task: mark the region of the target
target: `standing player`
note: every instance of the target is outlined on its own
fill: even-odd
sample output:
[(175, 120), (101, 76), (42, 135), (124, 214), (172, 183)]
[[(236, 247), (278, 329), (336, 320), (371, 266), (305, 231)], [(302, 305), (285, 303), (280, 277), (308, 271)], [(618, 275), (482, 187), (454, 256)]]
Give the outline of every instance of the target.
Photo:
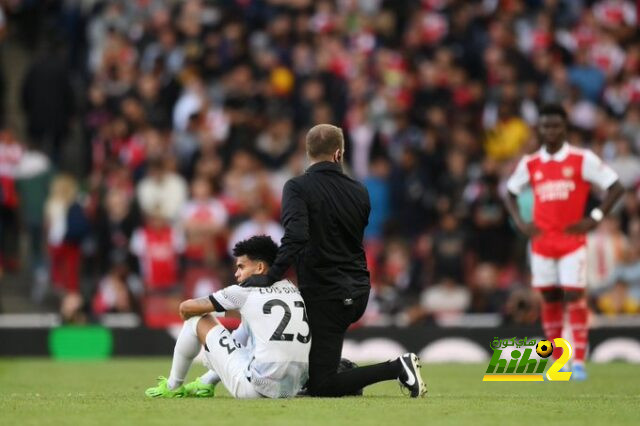
[[(566, 141), (567, 117), (563, 107), (556, 105), (547, 105), (540, 109), (538, 131), (542, 147), (539, 151), (522, 159), (507, 183), (508, 195), (505, 200), (506, 206), (519, 229), (532, 239), (532, 286), (542, 292), (543, 298), (541, 317), (545, 335), (550, 340), (561, 337), (565, 311), (572, 332), (574, 353), (572, 378), (583, 381), (587, 377), (584, 365), (585, 354), (588, 341), (587, 317), (588, 311), (585, 294), (586, 278), (586, 233), (593, 229), (610, 211), (624, 191), (615, 172), (607, 166), (591, 151), (570, 146)], [(515, 198), (526, 185), (530, 185), (534, 193), (533, 223), (525, 223), (519, 213)], [(586, 203), (592, 184), (607, 192), (602, 204), (590, 212), (589, 217), (584, 217)]]
[[(180, 313), (185, 322), (176, 342), (170, 375), (168, 379), (161, 377), (158, 386), (147, 389), (146, 394), (151, 397), (182, 397), (192, 392), (198, 396), (212, 396), (214, 383), (220, 380), (235, 398), (279, 398), (296, 396), (308, 378), (308, 360), (311, 338), (304, 303), (297, 288), (287, 280), (281, 280), (266, 288), (245, 287), (233, 285), (214, 293), (208, 297), (184, 301), (180, 306)], [(238, 243), (234, 248), (237, 270), (235, 276), (239, 283), (254, 274), (266, 274), (276, 255), (278, 248), (271, 238), (266, 236), (256, 236)], [(183, 387), (184, 379), (194, 358), (198, 355), (203, 344), (204, 348), (205, 363), (211, 371), (204, 375), (208, 383), (203, 383), (202, 378)], [(209, 313), (238, 309), (242, 316), (242, 325), (233, 334), (217, 323)]]

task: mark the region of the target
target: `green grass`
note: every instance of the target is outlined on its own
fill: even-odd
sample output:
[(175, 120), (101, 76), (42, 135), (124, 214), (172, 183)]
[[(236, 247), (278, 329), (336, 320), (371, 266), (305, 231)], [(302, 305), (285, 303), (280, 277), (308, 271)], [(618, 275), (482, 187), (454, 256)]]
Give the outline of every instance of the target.
[[(324, 425), (336, 426), (343, 425), (464, 425), (549, 424), (582, 425), (586, 424), (637, 425), (640, 414), (640, 367), (628, 364), (589, 365), (590, 380), (583, 383), (487, 383), (481, 381), (486, 365), (429, 364), (423, 367), (423, 374), (428, 381), (429, 393), (425, 399), (412, 400), (402, 395), (396, 382), (388, 382), (367, 388), (365, 396), (336, 399), (299, 398), (288, 400), (233, 400), (219, 385), (216, 399), (150, 400), (144, 396), (144, 390), (155, 383), (156, 376), (168, 374), (170, 363), (168, 358), (130, 358), (98, 362), (59, 362), (43, 359), (0, 359), (0, 425), (157, 425), (275, 425), (298, 424), (307, 426)], [(203, 372), (203, 367), (196, 366), (190, 377)]]

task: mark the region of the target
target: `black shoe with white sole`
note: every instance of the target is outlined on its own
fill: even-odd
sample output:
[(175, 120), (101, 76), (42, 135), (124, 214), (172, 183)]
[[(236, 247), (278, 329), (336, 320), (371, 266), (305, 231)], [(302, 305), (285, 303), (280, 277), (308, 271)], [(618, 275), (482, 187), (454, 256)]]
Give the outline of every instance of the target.
[(421, 376), (420, 371), (421, 366), (420, 361), (417, 355), (413, 353), (409, 353), (402, 355), (399, 359), (400, 363), (404, 371), (399, 375), (398, 379), (402, 386), (408, 389), (412, 398), (416, 398), (420, 396), (424, 396), (427, 392), (426, 385)]

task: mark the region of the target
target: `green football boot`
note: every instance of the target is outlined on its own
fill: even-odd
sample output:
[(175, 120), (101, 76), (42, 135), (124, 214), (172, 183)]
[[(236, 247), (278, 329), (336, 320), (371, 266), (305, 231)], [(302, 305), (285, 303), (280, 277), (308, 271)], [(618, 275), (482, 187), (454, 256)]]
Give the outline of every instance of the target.
[(193, 381), (185, 385), (184, 386), (186, 396), (191, 397), (198, 397), (205, 398), (214, 397), (215, 393), (215, 384), (206, 384), (200, 381), (200, 376)]
[(168, 378), (161, 376), (158, 379), (158, 385), (154, 387), (149, 388), (144, 392), (148, 397), (155, 398), (181, 398), (186, 396), (185, 386), (181, 386), (176, 389), (170, 390), (168, 386)]

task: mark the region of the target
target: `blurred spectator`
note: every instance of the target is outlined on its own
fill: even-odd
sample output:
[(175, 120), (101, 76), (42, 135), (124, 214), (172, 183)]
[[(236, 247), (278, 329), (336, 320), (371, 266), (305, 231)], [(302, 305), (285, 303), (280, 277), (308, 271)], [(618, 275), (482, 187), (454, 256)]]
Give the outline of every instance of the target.
[(179, 217), (180, 212), (187, 198), (187, 187), (184, 178), (168, 169), (168, 161), (163, 158), (149, 160), (147, 175), (140, 182), (137, 187), (137, 198), (143, 214), (148, 215), (160, 215), (171, 222), (175, 222)]
[(458, 282), (463, 282), (465, 266), (464, 262), (467, 248), (467, 237), (458, 220), (452, 213), (445, 213), (440, 220), (440, 226), (435, 232), (433, 238), (433, 259), (435, 267), (435, 274), (434, 280), (439, 281), (449, 276)]
[(2, 276), (2, 271), (5, 269), (15, 270), (17, 268), (18, 242), (18, 208), (19, 204), (18, 193), (16, 189), (16, 181), (18, 168), (23, 155), (23, 149), (16, 139), (11, 131), (3, 128), (0, 132), (0, 276)]
[(185, 256), (188, 264), (202, 266), (215, 263), (220, 257), (225, 255), (224, 250), (219, 251), (220, 239), (223, 235), (228, 219), (228, 214), (224, 205), (213, 196), (211, 185), (207, 178), (198, 175), (193, 181), (191, 185), (192, 198), (185, 204), (181, 213), (181, 225), (185, 233), (186, 241)]
[(595, 230), (587, 235), (587, 284), (590, 291), (598, 291), (603, 289), (607, 285), (609, 277), (618, 266), (622, 260), (628, 244), (626, 237), (622, 233), (619, 228), (619, 222), (614, 218), (606, 218)]
[(228, 244), (228, 252), (231, 256), (234, 247), (238, 242), (249, 238), (255, 235), (265, 235), (269, 236), (279, 245), (281, 240), (284, 235), (284, 230), (280, 223), (273, 220), (266, 208), (258, 206), (249, 219), (239, 224), (231, 234)]
[(539, 317), (541, 295), (530, 288), (518, 287), (513, 290), (509, 295), (505, 305), (505, 319), (509, 324), (526, 325), (532, 325), (536, 323)]
[(451, 278), (445, 277), (437, 284), (424, 290), (420, 297), (420, 307), (422, 311), (422, 315), (432, 315), (436, 320), (441, 319), (445, 319), (462, 314), (470, 308), (471, 304), (471, 293), (467, 288), (459, 284)]
[[(138, 211), (134, 206), (134, 202), (130, 193), (127, 193), (126, 189), (113, 185), (111, 189), (105, 194), (101, 209), (99, 210), (96, 222), (97, 244), (98, 249), (101, 274), (106, 274), (113, 268), (112, 259), (128, 259), (130, 242), (132, 235), (140, 220)], [(128, 260), (129, 269), (136, 264)]]
[(609, 163), (610, 165), (618, 175), (621, 183), (626, 188), (632, 188), (639, 184), (640, 184), (640, 158), (633, 151), (631, 141), (623, 137), (619, 137), (615, 142), (615, 157)]
[(640, 313), (640, 301), (629, 293), (629, 284), (622, 279), (617, 280), (612, 289), (602, 294), (597, 300), (597, 306), (599, 311), (607, 315), (630, 314), (635, 314)]
[(401, 159), (392, 172), (390, 180), (392, 215), (394, 220), (403, 231), (407, 235), (424, 230), (431, 224), (435, 207), (436, 197), (434, 187), (420, 157), (420, 151), (415, 148), (405, 148), (402, 154)]
[[(4, 10), (0, 7), (0, 58), (4, 57), (3, 51), (5, 51), (3, 47), (7, 31), (7, 21), (6, 16)], [(6, 83), (4, 67), (0, 67), (0, 99), (4, 100), (6, 93)], [(0, 126), (4, 126), (6, 124), (5, 111), (5, 106), (3, 102), (0, 102)]]
[(81, 244), (89, 231), (89, 223), (83, 209), (77, 200), (78, 194), (77, 183), (73, 177), (62, 174), (55, 177), (52, 182), (50, 193), (45, 205), (45, 220), (47, 227), (47, 239), (49, 248), (51, 279), (55, 287), (64, 294), (74, 294), (80, 292)]
[(580, 89), (583, 96), (592, 102), (597, 102), (602, 94), (605, 81), (605, 76), (601, 70), (589, 62), (588, 51), (579, 49), (576, 53), (574, 65), (568, 68), (568, 75), (570, 83)]
[(483, 177), (479, 195), (470, 207), (471, 227), (474, 236), (472, 246), (475, 257), (479, 260), (493, 263), (503, 266), (512, 257), (513, 243), (513, 232), (509, 226), (507, 213), (498, 191), (498, 177), (490, 171)]
[(640, 193), (638, 193), (634, 190), (627, 190), (623, 198), (620, 215), (621, 230), (625, 235), (629, 235), (634, 222), (640, 221)]
[(409, 248), (402, 240), (388, 241), (381, 258), (381, 270), (373, 287), (373, 300), (379, 314), (384, 316), (391, 317), (399, 313), (412, 304), (412, 301), (416, 299), (420, 292), (420, 283), (417, 281), (416, 270), (411, 258)]
[[(234, 154), (231, 160), (231, 165), (225, 176), (223, 189), (224, 195), (234, 206), (234, 214), (246, 214), (259, 208), (266, 207), (270, 213), (274, 213), (275, 208), (275, 204), (280, 202), (275, 200), (269, 184), (269, 176), (264, 167), (251, 152), (244, 150), (238, 150)], [(280, 239), (275, 240), (277, 243)]]
[(463, 197), (465, 189), (468, 183), (467, 157), (461, 149), (453, 149), (447, 155), (446, 162), (447, 168), (439, 177), (438, 181), (439, 197), (438, 204), (444, 203), (444, 211), (449, 209), (455, 214), (461, 216), (467, 214), (467, 207)]
[(173, 228), (165, 215), (165, 211), (160, 208), (147, 214), (144, 226), (135, 230), (132, 236), (130, 244), (130, 250), (138, 259), (146, 293), (163, 295), (180, 296), (181, 289), (179, 256), (184, 250), (184, 239), (182, 233)]
[(504, 101), (498, 105), (497, 118), (496, 124), (488, 129), (485, 144), (485, 149), (489, 158), (499, 161), (507, 160), (512, 158), (519, 154), (530, 138), (530, 131), (527, 125), (517, 114), (517, 107), (512, 102)]
[(471, 288), (472, 294), (471, 311), (478, 313), (485, 313), (502, 312), (509, 292), (500, 288), (499, 283), (498, 269), (495, 265), (488, 263), (482, 263), (475, 268), (473, 280)]
[(127, 263), (121, 259), (112, 261), (113, 265), (109, 273), (100, 280), (92, 300), (92, 309), (93, 313), (99, 315), (107, 313), (122, 312), (134, 312), (138, 310), (138, 299), (141, 295), (143, 289), (142, 285), (134, 274), (130, 273)]
[(84, 304), (84, 300), (79, 293), (74, 292), (72, 293), (68, 293), (62, 297), (60, 312), (63, 322), (68, 323), (81, 324), (86, 322), (86, 315), (83, 309)]
[(20, 202), (20, 209), (22, 224), (27, 228), (29, 239), (29, 248), (30, 268), (33, 273), (34, 284), (32, 288), (32, 298), (36, 301), (41, 301), (46, 292), (47, 274), (44, 255), (44, 218), (45, 206), (52, 177), (52, 171), (50, 161), (43, 152), (28, 148), (24, 153), (18, 166), (16, 186)]
[(625, 282), (628, 286), (630, 295), (640, 301), (640, 245), (638, 239), (630, 243), (625, 251), (624, 256), (621, 262), (613, 271), (608, 280), (609, 287), (613, 286), (616, 282)]
[(52, 46), (43, 47), (41, 51), (29, 68), (24, 79), (22, 87), (22, 103), (27, 121), (27, 126), (30, 142), (35, 147), (45, 151), (56, 165), (61, 161), (62, 145), (67, 135), (72, 117), (74, 113), (74, 100), (75, 96), (71, 85), (70, 76), (61, 51), (62, 47), (57, 39), (51, 42)]
[(255, 142), (256, 150), (257, 154), (261, 161), (267, 168), (275, 170), (282, 168), (297, 148), (293, 132), (293, 123), (289, 117), (284, 115), (272, 118), (264, 132), (260, 133)]
[(389, 185), (390, 165), (388, 160), (384, 157), (378, 157), (372, 160), (370, 167), (371, 174), (364, 180), (364, 184), (368, 191), (371, 205), (371, 212), (369, 218), (369, 223), (365, 231), (365, 239), (371, 239), (378, 240), (383, 237), (384, 227), (389, 218), (390, 212), (390, 189)]

